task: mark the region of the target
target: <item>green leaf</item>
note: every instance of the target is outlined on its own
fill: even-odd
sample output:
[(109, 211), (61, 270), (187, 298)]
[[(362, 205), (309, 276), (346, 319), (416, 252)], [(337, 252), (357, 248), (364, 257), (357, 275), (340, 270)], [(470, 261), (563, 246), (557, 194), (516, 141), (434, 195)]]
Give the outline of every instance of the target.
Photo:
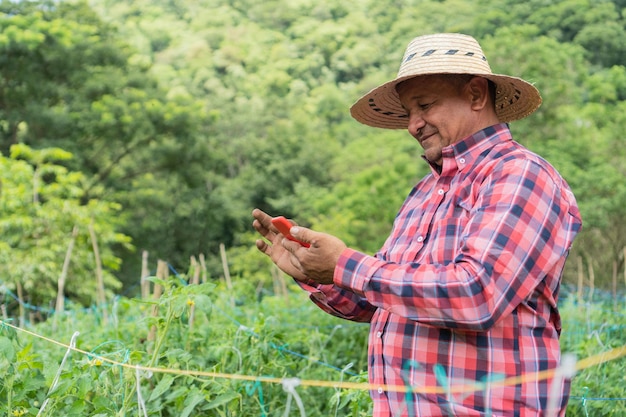
[(11, 340), (4, 336), (0, 336), (0, 355), (7, 359), (9, 362), (13, 362), (16, 357), (16, 353), (15, 349)]
[(240, 394), (236, 392), (229, 392), (218, 396), (206, 406), (202, 408), (206, 410), (215, 408), (225, 404), (227, 404), (234, 400), (242, 398)]
[(117, 408), (116, 404), (107, 396), (98, 395), (94, 398), (93, 403), (94, 409), (95, 407), (96, 412), (105, 411), (102, 415), (110, 416), (115, 414), (114, 410)]
[(205, 400), (204, 394), (196, 389), (192, 393), (188, 395), (185, 401), (186, 407), (180, 415), (180, 417), (188, 417), (195, 408), (199, 403)]
[(174, 375), (166, 374), (159, 382), (155, 388), (152, 392), (149, 399), (150, 402), (158, 398), (170, 388), (175, 379)]
[(61, 397), (65, 396), (70, 390), (74, 388), (74, 381), (71, 379), (67, 379), (61, 378), (57, 384), (50, 392), (50, 396)]
[(86, 407), (86, 405), (85, 401), (80, 399), (76, 399), (67, 411), (68, 415), (80, 416), (83, 415)]

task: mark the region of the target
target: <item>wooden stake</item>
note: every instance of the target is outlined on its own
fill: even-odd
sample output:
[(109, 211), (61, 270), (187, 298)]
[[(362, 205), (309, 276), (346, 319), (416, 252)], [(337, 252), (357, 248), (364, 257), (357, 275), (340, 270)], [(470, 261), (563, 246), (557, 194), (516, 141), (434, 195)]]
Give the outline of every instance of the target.
[(39, 182), (39, 178), (40, 174), (39, 173), (39, 169), (36, 167), (33, 173), (33, 203), (36, 204), (39, 202), (39, 196), (38, 192)]
[(6, 322), (9, 319), (8, 316), (6, 304), (2, 304), (0, 307), (2, 311), (3, 320)]
[(624, 281), (626, 287), (626, 245), (623, 249), (624, 261)]
[(232, 284), (226, 254), (224, 243), (220, 243), (220, 251), (223, 269), (228, 291), (231, 295), (230, 300), (232, 308), (235, 305), (233, 296), (232, 295)]
[(195, 257), (196, 256), (191, 256), (190, 261), (193, 271), (193, 273), (191, 283), (194, 285), (198, 285), (200, 281), (200, 273), (201, 275), (200, 266), (197, 261)]
[(579, 308), (582, 306), (583, 302), (583, 292), (584, 280), (583, 265), (583, 261), (582, 256), (578, 256), (577, 259), (578, 279), (578, 283), (577, 300)]
[[(161, 296), (163, 291), (163, 287), (159, 284), (155, 283), (154, 287), (153, 300), (156, 304), (153, 305), (151, 316), (154, 318), (158, 316), (158, 302)], [(167, 263), (161, 260), (158, 260), (157, 265), (157, 270), (156, 277), (164, 281), (165, 281), (169, 275)], [(148, 337), (148, 341), (154, 341), (156, 337), (156, 333), (157, 329), (156, 325), (153, 325), (150, 330)]]
[(108, 324), (108, 317), (106, 309), (106, 299), (103, 276), (103, 272), (102, 263), (100, 255), (95, 231), (92, 220), (89, 226), (89, 231), (96, 264), (97, 293), (97, 304), (103, 315), (103, 322), (105, 325)]
[(612, 294), (614, 310), (617, 310), (617, 283), (618, 269), (618, 265), (616, 260), (613, 261), (612, 282)]
[(63, 265), (61, 274), (58, 281), (58, 290), (56, 304), (55, 313), (58, 314), (64, 311), (64, 288), (66, 280), (72, 253), (75, 242), (78, 232), (78, 227), (74, 225), (71, 237), (68, 247)]
[(595, 275), (593, 265), (592, 266), (593, 261), (590, 257), (588, 261), (589, 285), (590, 283), (589, 302), (593, 303), (593, 298), (595, 290)]
[[(195, 256), (191, 256), (190, 261), (193, 273), (191, 283), (193, 285), (198, 285), (200, 278), (200, 268), (196, 259)], [(189, 314), (189, 332), (192, 332), (195, 316), (195, 304), (191, 304)]]
[(144, 300), (148, 299), (150, 294), (150, 282), (146, 279), (149, 275), (148, 262), (148, 251), (143, 250), (142, 255), (142, 263), (140, 283), (141, 294), (141, 298)]
[(24, 301), (23, 288), (20, 282), (18, 281), (16, 285), (18, 298), (19, 302), (19, 327), (23, 328), (25, 325), (26, 314), (24, 306)]
[(275, 294), (283, 297), (287, 306), (289, 305), (289, 300), (286, 282), (285, 281), (285, 275), (276, 265), (272, 265), (272, 273), (274, 285), (274, 290)]
[(207, 281), (207, 269), (206, 265), (205, 258), (204, 254), (200, 253), (199, 258), (200, 264), (202, 268), (202, 277), (201, 281), (202, 283), (206, 283)]

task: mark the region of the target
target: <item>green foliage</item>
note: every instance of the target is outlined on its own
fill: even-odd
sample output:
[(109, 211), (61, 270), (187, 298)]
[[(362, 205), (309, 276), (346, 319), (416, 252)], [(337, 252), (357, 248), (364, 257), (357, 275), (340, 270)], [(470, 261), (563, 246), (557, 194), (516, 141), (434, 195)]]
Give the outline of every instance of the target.
[[(413, 184), (428, 171), (417, 144), (405, 133), (366, 128), (351, 120), (348, 108), (361, 94), (394, 76), (405, 44), (416, 35), (442, 31), (465, 32), (478, 38), (495, 72), (520, 76), (538, 85), (544, 104), (534, 116), (511, 125), (515, 138), (553, 163), (570, 183), (578, 199), (585, 224), (570, 256), (579, 262), (568, 262), (564, 282), (577, 282), (579, 274), (599, 287), (608, 287), (623, 266), (626, 243), (626, 148), (623, 143), (626, 124), (626, 4), (623, 0), (439, 1), (395, 0), (389, 2), (310, 0), (284, 1), (159, 0), (23, 1), (0, 0), (0, 264), (0, 284), (14, 292), (19, 282), (29, 303), (50, 306), (74, 226), (78, 228), (65, 291), (77, 305), (95, 302), (94, 255), (88, 229), (93, 228), (100, 246), (108, 301), (123, 283), (132, 292), (141, 267), (135, 246), (185, 271), (191, 255), (206, 254), (209, 278), (224, 274), (218, 248), (225, 243), (235, 287), (205, 285), (192, 288), (168, 281), (164, 298), (151, 304), (120, 298), (114, 304), (116, 323), (97, 332), (102, 318), (77, 309), (40, 328), (45, 333), (68, 341), (74, 329), (81, 329), (82, 344), (117, 362), (150, 364), (182, 369), (337, 380), (337, 371), (324, 372), (312, 362), (291, 357), (282, 346), (342, 368), (354, 361), (352, 381), (365, 381), (365, 331), (313, 310), (296, 287), (257, 253), (250, 225), (252, 207), (294, 218), (298, 223), (337, 235), (351, 246), (373, 254), (389, 232), (396, 211)], [(196, 410), (214, 415), (284, 415), (286, 395), (280, 386), (162, 374), (141, 374), (140, 378), (149, 415), (190, 415)], [(59, 385), (51, 395), (50, 415), (121, 415), (139, 414), (134, 371), (72, 354), (74, 364), (61, 374)], [(46, 396), (63, 353), (39, 342), (25, 343), (4, 327), (0, 332), (1, 399), (0, 414), (36, 413)], [(585, 356), (623, 343), (621, 316), (565, 304), (564, 350)], [(624, 414), (621, 405), (580, 401), (580, 397), (623, 397), (623, 360), (581, 372), (574, 383), (568, 416)], [(369, 415), (371, 406), (366, 392), (306, 388), (307, 415)], [(571, 340), (577, 322), (586, 324), (583, 338)], [(196, 324), (189, 326), (190, 300), (197, 308)], [(146, 340), (153, 324), (156, 340)]]
[(111, 251), (112, 245), (129, 245), (129, 237), (117, 232), (119, 204), (93, 200), (82, 204), (84, 177), (81, 173), (69, 171), (58, 163), (70, 159), (72, 155), (65, 151), (55, 148), (34, 150), (24, 145), (13, 145), (11, 149), (11, 158), (0, 155), (0, 229), (4, 241), (0, 245), (0, 261), (4, 266), (0, 271), (0, 281), (15, 290), (16, 285), (21, 284), (31, 302), (37, 305), (43, 305), (56, 296), (57, 284), (72, 235), (72, 229), (77, 228), (76, 243), (72, 252), (66, 291), (67, 296), (78, 302), (88, 304), (95, 301), (96, 287), (95, 278), (86, 286), (83, 277), (92, 276), (95, 269), (94, 253), (89, 231), (90, 224), (94, 230), (101, 250), (100, 256), (105, 269), (104, 282), (111, 292), (120, 288), (120, 283), (112, 273), (119, 268), (120, 260)]
[[(334, 233), (356, 247), (373, 253), (385, 236), (400, 202), (410, 187), (428, 168), (418, 159), (419, 147), (406, 136), (403, 143), (390, 133), (357, 125), (349, 116), (348, 107), (362, 93), (394, 76), (405, 43), (415, 35), (439, 31), (461, 31), (478, 37), (494, 71), (519, 76), (537, 84), (544, 104), (532, 118), (511, 125), (516, 139), (541, 154), (565, 173), (581, 204), (585, 226), (573, 252), (591, 259), (612, 246), (614, 251), (598, 260), (596, 279), (605, 284), (611, 279), (613, 261), (622, 264), (624, 202), (623, 178), (623, 105), (626, 95), (623, 3), (617, 1), (593, 2), (588, 0), (467, 2), (462, 0), (431, 1), (399, 0), (389, 3), (351, 0), (340, 4), (331, 1), (263, 2), (104, 0), (68, 2), (16, 2), (2, 0), (0, 26), (0, 148), (7, 152), (11, 144), (24, 143), (35, 149), (58, 147), (75, 155), (63, 164), (85, 174), (85, 197), (115, 201), (124, 206), (122, 231), (154, 257), (167, 259), (178, 268), (186, 269), (190, 254), (206, 253), (212, 276), (220, 274), (217, 258), (220, 242), (230, 247), (246, 242), (251, 208), (258, 207)], [(128, 285), (138, 279), (140, 262), (136, 254), (119, 246), (115, 253), (123, 262), (118, 275)], [(370, 158), (362, 148), (368, 148), (386, 158)], [(604, 245), (596, 243), (604, 236), (610, 237)], [(569, 269), (565, 280), (576, 279)]]
[[(205, 113), (205, 105), (182, 91), (166, 91), (158, 86), (156, 80), (147, 73), (150, 63), (134, 52), (112, 27), (102, 22), (84, 2), (74, 3), (16, 2), (2, 1), (0, 25), (0, 58), (3, 69), (0, 88), (0, 149), (6, 152), (12, 144), (24, 143), (34, 148), (59, 147), (73, 153), (75, 157), (64, 164), (83, 173), (83, 201), (105, 198), (116, 201), (125, 207), (137, 207), (137, 211), (125, 210), (123, 232), (131, 236), (142, 247), (155, 247), (150, 242), (171, 242), (171, 232), (159, 230), (158, 225), (163, 213), (174, 213), (173, 222), (186, 226), (187, 213), (176, 213), (173, 208), (179, 203), (167, 194), (180, 189), (182, 199), (194, 194), (194, 206), (209, 208), (220, 203), (208, 198), (201, 166), (210, 159), (206, 145), (198, 145), (195, 140), (212, 121)], [(184, 258), (196, 251), (195, 246), (183, 244), (203, 235), (178, 237), (166, 250), (185, 253)], [(142, 229), (136, 226), (140, 218), (155, 226)], [(150, 210), (147, 217), (141, 210), (146, 206), (160, 207), (161, 211)], [(132, 255), (122, 247), (118, 249), (118, 256), (128, 257)], [(171, 178), (177, 181), (164, 187), (163, 183)], [(208, 217), (204, 208), (197, 218)], [(189, 228), (197, 225), (190, 221)], [(207, 239), (199, 239), (205, 245)]]
[[(598, 302), (594, 303), (577, 304), (573, 298), (567, 300), (562, 307), (561, 312), (564, 319), (562, 338), (562, 351), (575, 354), (579, 360), (600, 355), (602, 353), (626, 346), (626, 339), (624, 331), (626, 324), (626, 310), (623, 305)], [(626, 363), (623, 357), (617, 359), (603, 362), (579, 371), (572, 381), (571, 397), (567, 410), (567, 416), (615, 416), (625, 414), (626, 406), (623, 400), (626, 380), (624, 369)]]
[[(137, 377), (140, 382), (143, 404), (149, 416), (174, 416), (207, 414), (225, 416), (248, 415), (284, 415), (287, 395), (278, 382), (264, 382), (264, 378), (288, 378), (296, 376), (308, 380), (347, 381), (350, 377), (363, 383), (363, 378), (344, 374), (348, 370), (355, 375), (364, 371), (367, 327), (359, 324), (347, 324), (318, 310), (311, 304), (301, 302), (302, 293), (295, 292), (286, 297), (267, 296), (260, 304), (239, 289), (234, 292), (238, 306), (231, 305), (221, 284), (183, 285), (184, 275), (164, 281), (151, 279), (165, 287), (163, 296), (155, 302), (120, 298), (113, 307), (113, 322), (104, 326), (99, 315), (83, 310), (73, 310), (57, 321), (38, 325), (35, 332), (65, 343), (78, 330), (78, 348), (88, 353), (71, 352), (55, 388), (49, 391), (65, 351), (52, 346), (45, 340), (26, 337), (5, 326), (0, 331), (0, 365), (8, 366), (9, 372), (0, 376), (0, 415), (23, 409), (35, 415), (47, 399), (45, 415), (94, 415), (121, 416), (141, 413), (137, 392)], [(349, 415), (351, 409), (367, 411), (371, 406), (368, 394), (330, 388), (298, 387), (298, 391), (309, 416)], [(135, 372), (133, 365), (152, 367), (152, 371)], [(237, 380), (237, 375), (251, 376), (251, 381)], [(156, 330), (153, 340), (147, 336), (154, 325)], [(340, 403), (329, 401), (332, 396), (343, 398)]]
[[(185, 286), (186, 276), (176, 276), (166, 280), (150, 280), (164, 286), (163, 296), (156, 301), (121, 298), (108, 307), (110, 322), (103, 324), (101, 311), (72, 309), (57, 320), (30, 327), (29, 331), (65, 344), (78, 331), (77, 346), (82, 352), (71, 352), (61, 369), (60, 365), (67, 351), (46, 340), (22, 333), (2, 324), (0, 328), (0, 366), (7, 372), (0, 372), (0, 413), (37, 413), (46, 401), (45, 415), (90, 415), (117, 416), (141, 414), (144, 406), (148, 416), (212, 415), (227, 416), (261, 415), (285, 416), (288, 395), (279, 382), (285, 377), (327, 382), (329, 387), (300, 386), (296, 388), (308, 416), (342, 416), (363, 417), (371, 414), (371, 401), (366, 390), (332, 388), (334, 382), (366, 382), (366, 351), (367, 325), (345, 322), (324, 313), (305, 300), (306, 296), (290, 284), (286, 295), (266, 295), (259, 302), (254, 294), (254, 284), (241, 279), (234, 279), (234, 289), (228, 292), (223, 282)], [(560, 306), (563, 321), (562, 352), (575, 354), (579, 362), (626, 345), (623, 329), (626, 325), (626, 313), (622, 300), (612, 304), (600, 302), (580, 304), (568, 297)], [(612, 400), (623, 398), (624, 357), (592, 363), (579, 371), (573, 380), (567, 415), (574, 417), (593, 415), (622, 415), (625, 410), (622, 401)], [(137, 394), (137, 377), (140, 384), (142, 403)], [(134, 366), (151, 369), (137, 372)], [(154, 339), (148, 336), (154, 325)], [(57, 374), (59, 383), (51, 389)]]
[(348, 245), (370, 253), (375, 252), (382, 244), (389, 233), (395, 214), (390, 208), (400, 206), (413, 185), (425, 174), (428, 168), (426, 164), (421, 162), (415, 146), (415, 141), (405, 135), (399, 135), (397, 131), (384, 134), (368, 135), (349, 143), (337, 157), (331, 171), (334, 176), (341, 179), (329, 191), (321, 190), (312, 192), (308, 189), (297, 190), (302, 207), (299, 213), (318, 213), (313, 215), (312, 226), (319, 230), (324, 230), (343, 238)]
[[(290, 4), (242, 2), (231, 4), (209, 0), (195, 3), (139, 2), (127, 6), (110, 1), (92, 3), (103, 18), (115, 23), (152, 66), (151, 73), (167, 85), (206, 102), (216, 119), (204, 138), (214, 156), (206, 172), (214, 200), (201, 203), (210, 206), (211, 238), (196, 247), (198, 252), (216, 253), (216, 238), (230, 245), (246, 241), (235, 237), (249, 226), (249, 210), (255, 206), (337, 234), (352, 245), (373, 253), (384, 238), (398, 205), (413, 182), (427, 170), (418, 159), (407, 172), (408, 155), (414, 158), (420, 149), (385, 141), (388, 133), (363, 129), (348, 118), (347, 109), (357, 96), (394, 75), (400, 54), (410, 37), (434, 31), (463, 31), (479, 37), (494, 71), (520, 76), (538, 84), (545, 102), (533, 119), (513, 124), (515, 138), (543, 155), (563, 171), (581, 201), (586, 227), (574, 253), (596, 254), (586, 243), (615, 230), (607, 224), (623, 223), (594, 204), (599, 200), (612, 199), (610, 205), (624, 207), (619, 186), (610, 195), (590, 184), (616, 184), (618, 175), (604, 176), (583, 161), (590, 155), (579, 124), (600, 141), (623, 148), (610, 132), (624, 131), (619, 119), (624, 94), (619, 74), (624, 71), (622, 47), (624, 22), (619, 2), (597, 4), (584, 0), (518, 2), (483, 2), (478, 6), (461, 1), (429, 2), (402, 1), (383, 5), (376, 2), (341, 3), (300, 1)], [(372, 151), (405, 160), (397, 162), (350, 158), (372, 144)], [(177, 242), (187, 233), (194, 242), (201, 241), (192, 231), (203, 230), (201, 217), (172, 241)], [(587, 102), (601, 103), (592, 119), (579, 120)], [(601, 282), (610, 276), (611, 263), (601, 261), (596, 276)], [(598, 165), (612, 155), (604, 146), (594, 150)], [(623, 242), (613, 239), (609, 242), (618, 254)], [(619, 159), (614, 173), (624, 175)], [(452, 19), (449, 9), (464, 19)], [(611, 119), (610, 128), (598, 130)], [(229, 215), (215, 216), (220, 209)], [(363, 139), (376, 136), (379, 141)]]

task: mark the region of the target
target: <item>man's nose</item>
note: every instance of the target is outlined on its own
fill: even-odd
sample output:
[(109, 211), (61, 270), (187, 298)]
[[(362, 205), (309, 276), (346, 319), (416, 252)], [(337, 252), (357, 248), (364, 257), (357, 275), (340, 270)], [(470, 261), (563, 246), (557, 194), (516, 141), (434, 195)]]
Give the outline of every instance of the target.
[(416, 112), (410, 112), (409, 119), (408, 130), (411, 135), (417, 138), (421, 134), (421, 130), (425, 124), (424, 120), (421, 115)]

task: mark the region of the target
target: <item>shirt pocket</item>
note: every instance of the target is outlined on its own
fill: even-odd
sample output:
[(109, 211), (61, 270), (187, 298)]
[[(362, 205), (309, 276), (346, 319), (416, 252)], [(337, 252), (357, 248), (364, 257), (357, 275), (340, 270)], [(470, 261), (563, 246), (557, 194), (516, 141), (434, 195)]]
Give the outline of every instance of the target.
[(452, 262), (459, 254), (465, 238), (465, 229), (469, 221), (469, 212), (462, 203), (456, 205), (452, 211), (445, 217), (434, 220), (430, 229), (426, 244), (427, 250), (428, 263), (446, 265)]

